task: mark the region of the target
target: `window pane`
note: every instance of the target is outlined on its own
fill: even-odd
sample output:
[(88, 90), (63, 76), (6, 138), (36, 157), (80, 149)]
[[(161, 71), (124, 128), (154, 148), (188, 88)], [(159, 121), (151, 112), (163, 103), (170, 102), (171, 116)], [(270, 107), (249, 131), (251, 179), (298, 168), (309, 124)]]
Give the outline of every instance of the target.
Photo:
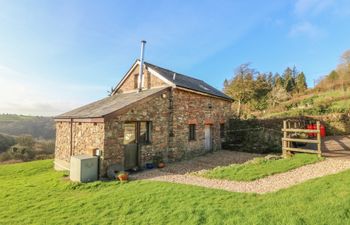
[(140, 142), (142, 143), (146, 143), (147, 141), (147, 123), (145, 122), (141, 122), (140, 125)]
[(140, 138), (139, 136), (140, 143), (150, 143), (151, 141), (151, 122), (140, 122)]
[(195, 128), (195, 124), (190, 124), (189, 127), (189, 140), (195, 140), (195, 133), (196, 129)]
[(135, 133), (136, 129), (136, 123), (125, 123), (124, 126), (124, 144), (132, 144), (136, 143), (136, 137)]

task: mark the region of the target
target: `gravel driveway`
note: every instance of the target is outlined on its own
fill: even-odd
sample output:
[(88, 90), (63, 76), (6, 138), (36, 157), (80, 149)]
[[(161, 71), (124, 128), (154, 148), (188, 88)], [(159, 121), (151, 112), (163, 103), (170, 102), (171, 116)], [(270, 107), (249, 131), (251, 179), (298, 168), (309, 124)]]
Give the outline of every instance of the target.
[(312, 179), (332, 174), (338, 173), (345, 170), (350, 169), (350, 160), (328, 158), (323, 161), (297, 168), (287, 172), (266, 177), (258, 180), (247, 182), (212, 179), (191, 175), (190, 173), (213, 168), (217, 166), (222, 166), (237, 163), (241, 163), (262, 155), (239, 152), (227, 151), (220, 151), (190, 160), (169, 164), (166, 168), (160, 169), (147, 170), (142, 172), (129, 175), (131, 179), (140, 179), (161, 181), (192, 185), (229, 191), (236, 192), (257, 193), (261, 194), (270, 192), (274, 192), (306, 181)]

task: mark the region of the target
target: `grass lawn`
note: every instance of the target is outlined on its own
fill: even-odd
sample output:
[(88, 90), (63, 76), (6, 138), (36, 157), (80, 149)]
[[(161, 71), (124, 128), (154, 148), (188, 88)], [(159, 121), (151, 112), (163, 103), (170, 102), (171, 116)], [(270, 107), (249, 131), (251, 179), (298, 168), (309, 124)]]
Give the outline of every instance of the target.
[(97, 182), (86, 184), (73, 184), (62, 179), (63, 173), (52, 171), (52, 161), (46, 160), (10, 165), (0, 165), (0, 224), (187, 224), (319, 224), (350, 224), (350, 171), (317, 179), (274, 193), (260, 195), (236, 193), (177, 184), (146, 181), (136, 181), (123, 184), (116, 182)]
[(229, 166), (222, 167), (218, 167), (208, 171), (200, 175), (208, 178), (223, 179), (227, 180), (246, 181), (250, 181), (265, 177), (271, 175), (284, 172), (309, 164), (317, 162), (322, 160), (315, 155), (309, 154), (295, 154), (293, 157), (285, 159), (273, 160), (267, 160), (263, 158), (257, 158), (244, 164), (233, 164)]

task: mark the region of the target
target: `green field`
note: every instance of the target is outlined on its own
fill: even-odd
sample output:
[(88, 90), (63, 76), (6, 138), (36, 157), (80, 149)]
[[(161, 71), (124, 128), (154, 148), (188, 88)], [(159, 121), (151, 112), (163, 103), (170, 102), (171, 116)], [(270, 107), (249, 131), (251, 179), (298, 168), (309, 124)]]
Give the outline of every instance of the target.
[(293, 157), (284, 159), (274, 160), (267, 160), (263, 158), (257, 158), (244, 164), (233, 164), (229, 166), (222, 167), (218, 167), (208, 171), (200, 175), (208, 178), (223, 179), (227, 180), (246, 181), (250, 181), (265, 177), (271, 175), (288, 171), (289, 170), (297, 168), (301, 166), (317, 162), (323, 159), (319, 158), (315, 155), (307, 154), (295, 154)]
[(73, 184), (63, 178), (63, 173), (52, 171), (52, 160), (16, 164), (0, 166), (0, 224), (265, 224), (350, 224), (350, 171), (313, 180), (291, 188), (274, 193), (262, 195), (235, 193), (198, 187), (176, 184), (147, 181), (136, 181), (123, 184), (116, 182), (98, 182), (86, 184)]

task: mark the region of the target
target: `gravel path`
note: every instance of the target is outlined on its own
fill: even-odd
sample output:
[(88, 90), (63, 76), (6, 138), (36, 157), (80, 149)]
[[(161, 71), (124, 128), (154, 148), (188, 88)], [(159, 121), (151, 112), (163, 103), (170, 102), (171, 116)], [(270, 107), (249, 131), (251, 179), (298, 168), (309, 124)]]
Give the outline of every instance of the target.
[[(169, 182), (192, 185), (229, 191), (234, 192), (259, 193), (260, 194), (277, 191), (306, 181), (312, 179), (332, 174), (338, 173), (345, 170), (350, 169), (350, 160), (336, 159), (327, 158), (323, 161), (297, 168), (287, 172), (266, 177), (261, 179), (249, 182), (233, 181), (214, 179), (210, 179), (189, 174), (191, 172), (196, 171), (200, 171), (198, 167), (198, 160), (203, 162), (207, 158), (202, 158), (202, 160), (198, 159), (192, 164), (193, 160), (182, 162), (169, 165), (169, 168), (160, 169), (156, 169), (130, 175), (131, 179), (142, 179)], [(240, 158), (241, 163), (257, 156), (252, 154), (222, 151), (211, 157), (211, 161), (214, 161), (219, 158), (226, 156), (227, 161), (230, 161), (228, 155), (230, 155), (232, 161), (235, 155)], [(186, 169), (179, 172), (175, 170), (177, 167)], [(187, 174), (183, 172), (187, 170)]]

